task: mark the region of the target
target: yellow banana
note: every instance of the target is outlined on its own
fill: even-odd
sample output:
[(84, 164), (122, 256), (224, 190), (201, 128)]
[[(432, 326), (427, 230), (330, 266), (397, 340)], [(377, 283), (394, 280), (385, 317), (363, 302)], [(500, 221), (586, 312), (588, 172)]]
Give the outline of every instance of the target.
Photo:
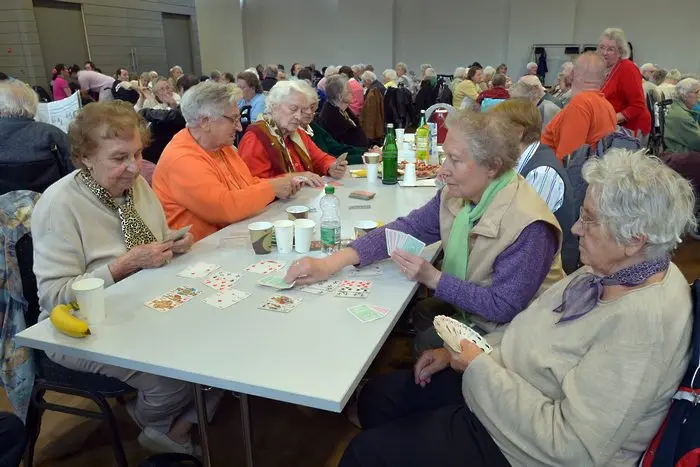
[(91, 334), (87, 322), (76, 317), (71, 314), (73, 307), (69, 303), (55, 306), (50, 315), (50, 320), (57, 330), (69, 336), (77, 338), (81, 338)]

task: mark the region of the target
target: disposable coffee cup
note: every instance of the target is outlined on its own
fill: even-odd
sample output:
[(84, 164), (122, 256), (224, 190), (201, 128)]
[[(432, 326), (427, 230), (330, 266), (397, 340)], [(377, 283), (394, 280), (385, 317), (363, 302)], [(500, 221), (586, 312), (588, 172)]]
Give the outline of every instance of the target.
[(378, 164), (366, 164), (367, 179), (368, 183), (372, 184), (377, 183), (378, 179)]
[(309, 253), (313, 235), (316, 224), (313, 220), (305, 219), (298, 219), (294, 221), (294, 241), (295, 251), (299, 253)]
[(360, 238), (378, 227), (378, 223), (374, 221), (370, 221), (360, 221), (356, 223), (354, 227), (355, 233), (356, 238)]
[(248, 227), (250, 238), (254, 252), (259, 255), (269, 254), (272, 249), (272, 239), (274, 228), (273, 224), (269, 222), (255, 222), (248, 225)]
[(280, 220), (275, 222), (274, 223), (274, 227), (277, 249), (278, 253), (283, 254), (291, 253), (293, 249), (294, 227), (294, 222), (287, 220)]
[(84, 319), (91, 325), (99, 323), (105, 319), (104, 286), (104, 280), (99, 278), (86, 278), (74, 282), (71, 287), (78, 303), (80, 309), (78, 315)]
[(371, 152), (367, 152), (363, 154), (362, 159), (364, 164), (378, 164), (380, 160), (380, 155), (376, 153)]
[(292, 206), (288, 208), (286, 210), (288, 216), (289, 221), (294, 221), (298, 219), (307, 219), (310, 211), (309, 207), (305, 206)]

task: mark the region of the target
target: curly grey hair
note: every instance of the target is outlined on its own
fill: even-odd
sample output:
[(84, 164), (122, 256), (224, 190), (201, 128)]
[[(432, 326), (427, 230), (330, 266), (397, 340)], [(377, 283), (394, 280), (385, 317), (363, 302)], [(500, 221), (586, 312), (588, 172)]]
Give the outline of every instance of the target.
[(346, 89), (348, 80), (345, 76), (341, 75), (335, 75), (327, 78), (325, 86), (325, 90), (327, 97), (328, 102), (332, 104), (337, 106), (341, 102)]
[(38, 106), (38, 97), (36, 93), (30, 86), (23, 82), (18, 80), (8, 80), (4, 81), (0, 81), (0, 117), (20, 117), (33, 119), (36, 114)]
[(210, 81), (206, 81), (194, 86), (186, 91), (183, 96), (180, 103), (180, 108), (188, 128), (199, 126), (203, 118), (216, 119), (221, 118), (225, 113), (226, 108), (232, 105), (236, 106), (236, 94), (228, 85)]
[(679, 244), (683, 235), (695, 229), (696, 221), (694, 214), (695, 198), (692, 186), (689, 182), (657, 158), (646, 154), (644, 150), (635, 152), (628, 150), (615, 148), (610, 150), (602, 158), (592, 158), (583, 166), (583, 177), (589, 183), (590, 193), (596, 205), (599, 223), (607, 227), (615, 240), (621, 245), (627, 244), (636, 238), (646, 237), (646, 245), (643, 253), (648, 259), (670, 254)]
[(445, 126), (466, 143), (469, 150), (469, 157), (482, 166), (493, 169), (497, 169), (497, 176), (509, 170), (514, 168), (516, 163), (520, 156), (520, 134), (523, 130), (504, 114), (493, 112), (481, 113), (468, 110), (460, 110), (449, 115)]
[(383, 73), (383, 77), (385, 80), (396, 81), (398, 80), (398, 76), (395, 70), (391, 69), (385, 69)]
[(621, 59), (626, 59), (630, 57), (630, 52), (629, 45), (623, 30), (619, 28), (606, 28), (601, 37), (601, 39), (607, 39), (615, 41), (619, 51)]

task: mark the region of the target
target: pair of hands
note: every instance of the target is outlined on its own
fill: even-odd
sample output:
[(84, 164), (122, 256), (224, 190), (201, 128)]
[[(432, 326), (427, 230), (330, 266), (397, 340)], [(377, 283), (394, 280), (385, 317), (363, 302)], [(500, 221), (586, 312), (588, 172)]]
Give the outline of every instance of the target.
[(194, 238), (191, 233), (187, 233), (183, 238), (177, 241), (168, 240), (161, 242), (155, 242), (148, 244), (138, 246), (133, 248), (110, 265), (110, 270), (115, 281), (118, 281), (142, 269), (151, 269), (158, 268), (170, 261), (175, 254), (181, 254), (186, 253), (190, 249), (194, 242)]
[(481, 349), (470, 341), (464, 339), (460, 342), (461, 346), (461, 352), (457, 353), (447, 348), (432, 349), (425, 352), (419, 358), (414, 367), (414, 378), (415, 384), (425, 387), (430, 382), (433, 375), (445, 369), (449, 366), (454, 370), (460, 372), (464, 372), (474, 359), (483, 353)]
[[(316, 188), (321, 188), (325, 186), (325, 184), (322, 177), (315, 173), (308, 171), (304, 172), (296, 172), (288, 174), (287, 178), (291, 178), (298, 186), (305, 185)], [(340, 179), (344, 177), (346, 173), (348, 164), (347, 161), (343, 161), (333, 164), (328, 170), (328, 175), (335, 179)]]
[(267, 180), (275, 193), (276, 197), (280, 199), (287, 199), (295, 195), (301, 189), (301, 182), (294, 177), (290, 176), (275, 177)]

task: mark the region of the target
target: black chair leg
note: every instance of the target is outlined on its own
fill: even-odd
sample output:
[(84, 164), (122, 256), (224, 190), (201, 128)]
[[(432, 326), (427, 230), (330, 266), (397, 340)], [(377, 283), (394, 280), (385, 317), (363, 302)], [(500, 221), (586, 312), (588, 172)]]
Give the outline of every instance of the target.
[(119, 433), (116, 420), (109, 404), (105, 399), (98, 397), (92, 397), (92, 399), (98, 406), (104, 418), (103, 419), (109, 431), (109, 436), (114, 452), (116, 462), (118, 467), (128, 467), (128, 463), (124, 452), (123, 445)]
[(37, 440), (40, 432), (42, 415), (44, 411), (38, 408), (34, 402), (35, 398), (43, 401), (43, 390), (33, 395), (28, 409), (26, 422), (25, 424), (27, 432), (27, 442), (23, 462), (24, 467), (33, 467), (34, 452)]

